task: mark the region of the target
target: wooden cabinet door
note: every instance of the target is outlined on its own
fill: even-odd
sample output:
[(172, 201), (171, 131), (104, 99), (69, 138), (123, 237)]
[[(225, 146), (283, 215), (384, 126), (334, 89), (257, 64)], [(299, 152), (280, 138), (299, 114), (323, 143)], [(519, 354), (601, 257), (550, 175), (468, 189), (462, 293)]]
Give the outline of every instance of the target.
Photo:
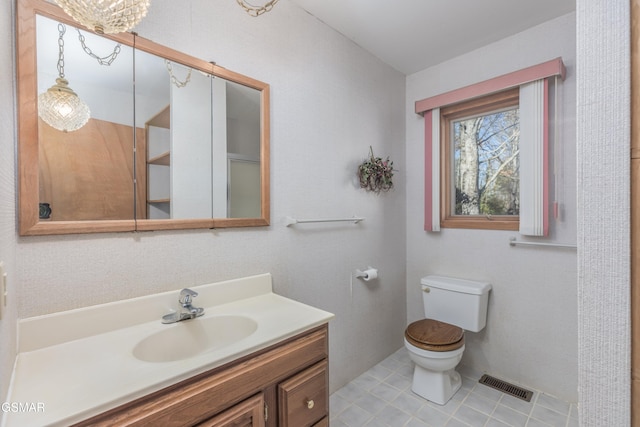
[(264, 397), (262, 393), (259, 394), (238, 404), (218, 415), (204, 422), (197, 425), (196, 427), (265, 427), (264, 410)]
[(328, 414), (328, 378), (327, 361), (323, 360), (278, 385), (279, 417), (279, 427), (307, 427), (312, 426)]
[(329, 427), (329, 424), (328, 417), (325, 417), (317, 423), (312, 426), (314, 427)]

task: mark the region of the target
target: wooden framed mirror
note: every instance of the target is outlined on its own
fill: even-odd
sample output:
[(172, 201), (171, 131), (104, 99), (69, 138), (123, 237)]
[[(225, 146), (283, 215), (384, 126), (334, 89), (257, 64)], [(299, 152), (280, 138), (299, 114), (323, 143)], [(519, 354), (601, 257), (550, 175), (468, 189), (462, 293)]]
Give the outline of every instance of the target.
[[(94, 34), (73, 21), (58, 7), (43, 0), (17, 0), (17, 42), (19, 235), (32, 235), (266, 226), (270, 223), (269, 136), (269, 85), (205, 61), (160, 45), (131, 33), (106, 36)], [(91, 115), (86, 125), (75, 131), (61, 132), (46, 123), (38, 116), (38, 96), (54, 83), (60, 71), (56, 66), (61, 51), (60, 44), (63, 48), (64, 76), (78, 96), (88, 104)], [(63, 40), (59, 40), (61, 24), (64, 31)]]

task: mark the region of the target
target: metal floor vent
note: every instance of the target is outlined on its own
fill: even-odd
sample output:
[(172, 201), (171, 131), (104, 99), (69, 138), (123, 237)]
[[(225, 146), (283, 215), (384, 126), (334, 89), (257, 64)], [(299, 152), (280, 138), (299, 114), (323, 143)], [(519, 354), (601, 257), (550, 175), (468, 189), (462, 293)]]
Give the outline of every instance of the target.
[(493, 388), (525, 401), (530, 402), (533, 395), (533, 392), (512, 384), (485, 374), (480, 378), (479, 383)]

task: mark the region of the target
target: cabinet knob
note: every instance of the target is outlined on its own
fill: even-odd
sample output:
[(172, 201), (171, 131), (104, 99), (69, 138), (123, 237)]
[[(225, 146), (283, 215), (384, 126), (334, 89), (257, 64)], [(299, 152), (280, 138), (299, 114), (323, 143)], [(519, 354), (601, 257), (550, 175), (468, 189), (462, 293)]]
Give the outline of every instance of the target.
[(313, 409), (313, 408), (315, 404), (313, 400), (311, 399), (310, 399), (306, 401), (307, 407), (309, 409)]

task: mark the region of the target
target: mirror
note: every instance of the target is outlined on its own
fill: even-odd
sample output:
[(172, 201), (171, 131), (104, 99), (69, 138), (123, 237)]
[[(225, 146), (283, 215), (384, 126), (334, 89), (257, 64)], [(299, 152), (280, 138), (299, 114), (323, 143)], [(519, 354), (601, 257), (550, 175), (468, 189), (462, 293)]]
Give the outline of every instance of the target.
[(136, 49), (136, 127), (145, 129), (147, 193), (145, 210), (137, 214), (138, 219), (249, 218), (260, 216), (260, 91), (217, 77)]
[[(127, 33), (111, 36), (99, 36), (71, 21), (58, 7), (41, 0), (18, 1), (18, 14), (19, 178), (20, 235), (29, 235), (172, 229), (262, 226), (269, 224), (269, 85)], [(55, 129), (38, 117), (37, 96), (51, 87), (58, 77), (59, 23), (63, 23), (64, 78), (89, 108), (91, 115), (86, 125), (77, 130), (66, 132)]]

